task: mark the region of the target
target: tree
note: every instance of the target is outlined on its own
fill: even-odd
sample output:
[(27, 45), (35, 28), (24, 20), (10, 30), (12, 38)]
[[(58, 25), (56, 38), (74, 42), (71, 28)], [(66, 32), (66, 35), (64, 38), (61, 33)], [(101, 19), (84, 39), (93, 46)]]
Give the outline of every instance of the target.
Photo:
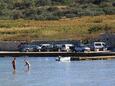
[(13, 13), (13, 19), (16, 19), (23, 18), (23, 15), (21, 11), (17, 10), (16, 9)]
[(51, 0), (40, 0), (36, 1), (36, 6), (40, 6), (51, 5)]

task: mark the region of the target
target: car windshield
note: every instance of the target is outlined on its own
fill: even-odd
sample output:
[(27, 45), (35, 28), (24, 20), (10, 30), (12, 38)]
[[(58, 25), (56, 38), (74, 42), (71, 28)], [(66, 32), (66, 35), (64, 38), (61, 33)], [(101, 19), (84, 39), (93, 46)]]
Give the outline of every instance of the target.
[(101, 46), (101, 44), (94, 44), (97, 46)]

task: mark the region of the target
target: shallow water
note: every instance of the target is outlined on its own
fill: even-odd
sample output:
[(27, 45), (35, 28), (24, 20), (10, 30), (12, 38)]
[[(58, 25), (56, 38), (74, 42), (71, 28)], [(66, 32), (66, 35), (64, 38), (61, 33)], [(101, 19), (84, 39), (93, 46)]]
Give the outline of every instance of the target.
[(59, 62), (55, 61), (55, 58), (45, 57), (44, 58), (30, 57), (28, 59), (31, 64), (31, 68), (30, 71), (25, 70), (27, 69), (24, 65), (24, 58), (22, 57), (16, 59), (16, 68), (17, 66), (16, 72), (13, 72), (11, 62), (13, 58), (9, 58), (11, 57), (7, 58), (0, 58), (0, 86), (115, 86), (115, 60), (104, 60), (86, 61), (81, 61), (63, 62)]

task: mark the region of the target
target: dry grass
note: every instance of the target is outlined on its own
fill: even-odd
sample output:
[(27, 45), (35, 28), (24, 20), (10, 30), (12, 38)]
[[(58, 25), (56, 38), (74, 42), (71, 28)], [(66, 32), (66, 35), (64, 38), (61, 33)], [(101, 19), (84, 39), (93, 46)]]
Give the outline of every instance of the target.
[[(88, 17), (75, 18), (73, 19), (66, 19), (47, 21), (48, 20), (44, 21), (27, 20), (0, 20), (0, 40), (25, 40), (44, 39), (85, 39), (91, 36), (88, 34), (88, 30), (91, 26), (96, 25), (107, 25), (111, 27), (113, 32), (115, 31), (115, 15), (107, 15), (105, 16)], [(94, 33), (93, 37), (99, 35), (99, 33)]]

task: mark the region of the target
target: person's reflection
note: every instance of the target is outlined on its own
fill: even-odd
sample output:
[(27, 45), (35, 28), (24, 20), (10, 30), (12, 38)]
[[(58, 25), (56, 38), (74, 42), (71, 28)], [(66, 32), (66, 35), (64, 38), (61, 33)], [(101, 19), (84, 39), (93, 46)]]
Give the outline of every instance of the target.
[(12, 72), (14, 76), (16, 74), (16, 70), (15, 70)]

